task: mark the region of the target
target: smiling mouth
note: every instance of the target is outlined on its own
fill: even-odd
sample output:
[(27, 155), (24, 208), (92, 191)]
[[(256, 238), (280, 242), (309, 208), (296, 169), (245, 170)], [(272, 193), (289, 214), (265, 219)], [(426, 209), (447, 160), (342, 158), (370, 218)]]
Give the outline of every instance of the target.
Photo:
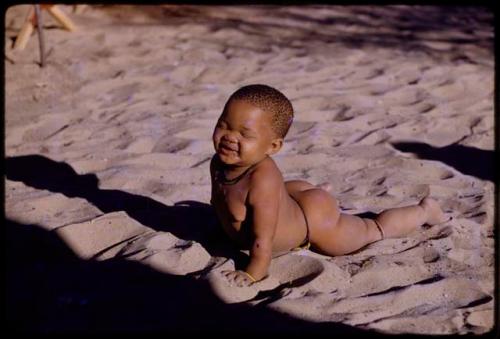
[(225, 144), (221, 144), (220, 146), (220, 150), (221, 149), (228, 151), (236, 152), (239, 151), (235, 148)]
[(237, 150), (234, 149), (226, 145), (220, 145), (219, 149), (219, 153), (220, 153), (224, 155), (233, 155), (237, 154)]

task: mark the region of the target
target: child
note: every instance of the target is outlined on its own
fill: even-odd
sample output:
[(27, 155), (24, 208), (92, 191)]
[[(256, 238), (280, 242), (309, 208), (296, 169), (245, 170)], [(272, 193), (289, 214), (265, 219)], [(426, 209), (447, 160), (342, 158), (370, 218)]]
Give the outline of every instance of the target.
[(347, 254), (357, 250), (368, 244), (386, 238), (403, 237), (424, 223), (432, 225), (447, 221), (436, 200), (425, 198), (417, 205), (386, 210), (373, 219), (369, 219), (341, 213), (336, 199), (322, 188), (300, 180), (284, 181), (282, 174), (270, 156), (278, 152), (293, 120), (293, 109), (289, 100), (280, 91), (265, 85), (250, 85), (238, 89), (228, 100), (213, 132), (213, 142), (216, 153), (212, 158), (210, 166), (212, 188), (211, 202), (226, 233), (243, 249), (249, 250), (250, 260), (245, 270), (223, 272), (230, 282), (240, 286), (247, 286), (266, 277), (273, 254), (294, 249), (311, 247), (319, 253), (331, 256)]

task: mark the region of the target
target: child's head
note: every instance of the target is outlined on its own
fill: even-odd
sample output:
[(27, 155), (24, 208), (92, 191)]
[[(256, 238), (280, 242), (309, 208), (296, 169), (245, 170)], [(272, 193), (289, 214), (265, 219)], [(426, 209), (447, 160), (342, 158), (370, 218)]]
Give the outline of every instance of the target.
[(259, 108), (270, 115), (271, 121), (271, 127), (278, 138), (285, 138), (292, 123), (294, 114), (291, 102), (279, 91), (269, 86), (260, 84), (254, 84), (242, 87), (232, 94), (228, 100), (226, 105), (233, 100), (241, 100), (246, 101)]
[(289, 100), (280, 91), (265, 85), (249, 85), (239, 89), (230, 96), (218, 121), (213, 134), (214, 147), (223, 163), (242, 166), (247, 166), (262, 160), (265, 156), (274, 154), (280, 150), (285, 136), (289, 129), (293, 119), (293, 109)]

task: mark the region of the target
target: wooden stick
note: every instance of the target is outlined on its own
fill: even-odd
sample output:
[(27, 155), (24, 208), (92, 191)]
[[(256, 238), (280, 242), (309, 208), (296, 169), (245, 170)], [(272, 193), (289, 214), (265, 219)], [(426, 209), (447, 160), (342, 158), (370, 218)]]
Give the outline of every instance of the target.
[(68, 30), (71, 31), (75, 31), (76, 27), (72, 21), (64, 14), (64, 12), (55, 5), (53, 5), (47, 8), (47, 9), (52, 16), (62, 25)]
[(29, 10), (24, 23), (22, 27), (20, 32), (16, 38), (15, 45), (14, 43), (13, 49), (16, 50), (22, 50), (25, 48), (30, 37), (33, 32), (34, 28), (33, 21), (34, 15), (33, 6), (30, 6)]
[(40, 5), (37, 4), (33, 6), (35, 6), (36, 20), (38, 34), (39, 40), (39, 46), (41, 62), (41, 67), (45, 67), (45, 51), (44, 47), (43, 30), (42, 16), (41, 15)]

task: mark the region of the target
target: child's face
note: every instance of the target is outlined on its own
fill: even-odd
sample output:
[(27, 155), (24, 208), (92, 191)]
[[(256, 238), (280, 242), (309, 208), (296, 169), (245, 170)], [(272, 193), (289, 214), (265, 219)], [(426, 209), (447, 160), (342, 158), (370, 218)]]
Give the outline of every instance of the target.
[(214, 147), (221, 161), (226, 165), (249, 166), (258, 162), (268, 155), (276, 153), (281, 147), (283, 141), (281, 138), (277, 138), (271, 127), (271, 120), (270, 116), (259, 108), (243, 100), (231, 100), (226, 107), (226, 109), (219, 118), (213, 134), (213, 139)]

